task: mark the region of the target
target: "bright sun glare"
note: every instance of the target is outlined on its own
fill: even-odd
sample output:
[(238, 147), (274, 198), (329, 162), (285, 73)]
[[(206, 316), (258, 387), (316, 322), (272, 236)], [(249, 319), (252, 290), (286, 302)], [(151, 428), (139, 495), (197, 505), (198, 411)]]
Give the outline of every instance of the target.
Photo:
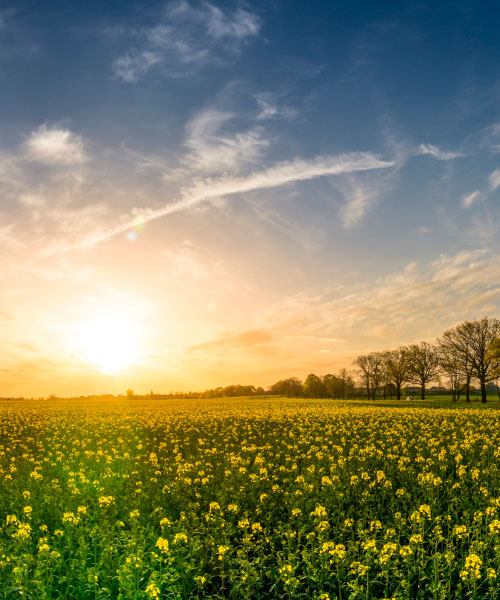
[(86, 360), (103, 372), (113, 372), (125, 369), (132, 366), (137, 362), (139, 357), (138, 348), (138, 336), (137, 325), (129, 315), (116, 311), (106, 311), (100, 313), (82, 324), (78, 341), (78, 346)]

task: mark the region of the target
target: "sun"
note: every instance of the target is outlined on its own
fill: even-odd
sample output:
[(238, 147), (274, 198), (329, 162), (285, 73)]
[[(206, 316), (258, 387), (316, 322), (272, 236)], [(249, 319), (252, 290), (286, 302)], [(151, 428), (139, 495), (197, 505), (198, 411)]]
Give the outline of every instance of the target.
[(117, 310), (102, 311), (79, 325), (76, 344), (85, 359), (95, 367), (104, 372), (114, 372), (123, 370), (131, 367), (139, 361), (139, 334), (137, 324), (132, 316)]

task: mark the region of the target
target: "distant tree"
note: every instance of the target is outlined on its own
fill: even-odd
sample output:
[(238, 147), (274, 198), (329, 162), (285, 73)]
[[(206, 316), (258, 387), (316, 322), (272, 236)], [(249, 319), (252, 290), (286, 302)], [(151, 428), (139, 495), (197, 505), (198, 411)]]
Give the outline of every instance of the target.
[(223, 397), (234, 397), (249, 396), (254, 395), (255, 389), (253, 385), (242, 385), (238, 384), (236, 385), (230, 385), (224, 388), (222, 393)]
[(407, 347), (400, 347), (394, 350), (384, 352), (383, 355), (385, 371), (388, 381), (394, 385), (397, 400), (400, 400), (402, 387), (409, 381), (410, 371), (410, 354)]
[(418, 344), (410, 345), (408, 349), (409, 351), (409, 377), (410, 383), (421, 386), (421, 398), (425, 400), (425, 390), (426, 384), (435, 380), (439, 376), (440, 368), (439, 352), (436, 347), (426, 342), (421, 342)]
[(389, 395), (391, 399), (396, 395), (396, 386), (392, 382), (387, 380), (387, 378), (384, 380), (386, 381), (384, 390), (386, 395)]
[(331, 374), (328, 374), (323, 377), (323, 382), (325, 387), (326, 395), (327, 397), (335, 399), (341, 397), (342, 390), (341, 389), (342, 384), (339, 378), (335, 375)]
[(340, 382), (340, 394), (343, 399), (355, 397), (355, 383), (353, 378), (350, 372), (346, 368), (341, 368), (337, 376), (337, 377)]
[(325, 385), (321, 379), (317, 375), (313, 374), (309, 374), (306, 379), (303, 385), (303, 392), (306, 397), (315, 398), (324, 398), (326, 395), (326, 389)]
[(358, 374), (360, 377), (367, 392), (367, 397), (375, 400), (378, 387), (379, 387), (384, 375), (385, 368), (384, 354), (380, 352), (374, 352), (360, 356), (355, 359), (354, 363), (358, 368)]
[[(481, 389), (481, 402), (485, 404), (487, 400), (486, 389), (486, 384), (495, 378), (496, 369), (500, 366), (500, 360), (494, 357), (489, 351), (490, 346), (496, 338), (500, 337), (500, 321), (493, 318), (484, 317), (474, 321), (466, 321), (443, 333), (440, 343), (441, 347), (449, 351), (463, 369), (470, 369), (471, 376), (476, 377), (479, 381)], [(470, 388), (470, 378), (466, 384)]]
[(292, 397), (301, 397), (303, 394), (303, 386), (302, 381), (296, 377), (292, 377), (287, 379), (281, 380), (272, 385), (269, 389), (269, 393), (283, 396)]
[(465, 377), (462, 365), (456, 362), (454, 363), (452, 359), (444, 360), (442, 361), (442, 366), (449, 378), (449, 388), (451, 392), (453, 402), (459, 401), (461, 393), (466, 389)]
[(446, 330), (438, 341), (438, 349), (440, 357), (440, 366), (449, 376), (451, 384), (458, 386), (458, 392), (456, 392), (459, 398), (461, 390), (465, 390), (466, 398), (466, 402), (470, 402), (471, 381), (473, 376), (472, 349), (469, 337), (461, 328), (463, 324)]
[(134, 391), (132, 389), (128, 389), (127, 388), (126, 393), (127, 398), (132, 398), (134, 395)]

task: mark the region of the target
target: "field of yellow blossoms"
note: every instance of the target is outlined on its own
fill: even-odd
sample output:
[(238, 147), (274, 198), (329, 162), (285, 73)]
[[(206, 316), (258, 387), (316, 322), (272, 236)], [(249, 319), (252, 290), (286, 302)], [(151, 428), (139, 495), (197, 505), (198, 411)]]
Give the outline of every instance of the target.
[(376, 406), (327, 400), (294, 400), (267, 397), (185, 401), (66, 402), (62, 400), (0, 404), (0, 598), (61, 599), (243, 599), (294, 598), (324, 600), (500, 598), (500, 412), (492, 407), (467, 409)]

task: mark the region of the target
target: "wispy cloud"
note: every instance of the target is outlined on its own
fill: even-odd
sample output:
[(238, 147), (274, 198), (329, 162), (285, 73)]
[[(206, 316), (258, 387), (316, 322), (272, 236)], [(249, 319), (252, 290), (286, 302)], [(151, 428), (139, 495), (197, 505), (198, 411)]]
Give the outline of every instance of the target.
[[(376, 280), (368, 280), (351, 285), (349, 293), (331, 300), (324, 299), (326, 294), (309, 296), (302, 294), (279, 301), (273, 312), (275, 319), (285, 319), (302, 323), (301, 327), (309, 332), (318, 331), (324, 335), (346, 340), (347, 347), (360, 344), (377, 349), (392, 344), (395, 339), (413, 341), (438, 334), (441, 329), (466, 318), (473, 318), (491, 310), (491, 305), (500, 300), (500, 259), (493, 253), (481, 249), (473, 251), (463, 251), (453, 255), (443, 255), (427, 264), (420, 264), (414, 261), (402, 268)], [(382, 336), (380, 327), (384, 323), (385, 332)]]
[(68, 250), (80, 247), (88, 247), (130, 229), (135, 226), (138, 215), (144, 223), (149, 222), (168, 215), (193, 208), (203, 202), (210, 202), (222, 197), (249, 192), (261, 189), (269, 189), (297, 182), (310, 180), (329, 175), (337, 175), (369, 170), (386, 168), (394, 165), (393, 161), (385, 161), (370, 153), (359, 152), (334, 156), (321, 156), (314, 159), (306, 160), (299, 159), (292, 161), (279, 163), (274, 166), (247, 176), (236, 177), (232, 176), (226, 176), (201, 180), (193, 185), (182, 189), (180, 199), (159, 209), (135, 209), (129, 220), (104, 234), (90, 237), (82, 242), (64, 249)]
[(436, 146), (431, 144), (421, 144), (416, 151), (416, 154), (430, 155), (439, 160), (451, 160), (457, 158), (463, 157), (466, 155), (460, 152), (448, 151), (444, 151)]
[(25, 143), (25, 148), (27, 157), (32, 160), (48, 164), (65, 165), (72, 165), (82, 163), (88, 161), (88, 155), (84, 147), (83, 139), (68, 129), (58, 126), (50, 127), (44, 124), (34, 131), (31, 134)]
[(145, 74), (146, 74), (153, 65), (160, 63), (160, 56), (156, 53), (149, 50), (142, 51), (138, 51), (128, 52), (116, 59), (113, 64), (114, 75), (125, 82), (131, 83), (136, 81)]
[(480, 190), (476, 190), (472, 192), (463, 196), (462, 199), (462, 206), (467, 209), (471, 208), (476, 202), (480, 200), (481, 196), (480, 195)]
[(261, 19), (255, 14), (241, 8), (224, 10), (207, 2), (196, 7), (185, 0), (178, 0), (167, 5), (156, 25), (133, 30), (133, 39), (137, 41), (125, 52), (113, 62), (113, 70), (116, 77), (126, 82), (137, 82), (155, 65), (166, 75), (180, 77), (206, 64), (222, 63), (237, 53), (246, 39), (258, 35), (261, 25)]
[(259, 107), (260, 111), (257, 116), (257, 120), (264, 120), (278, 118), (293, 119), (298, 115), (297, 111), (286, 106), (280, 106), (270, 93), (255, 94), (255, 99)]
[(245, 357), (253, 359), (251, 368), (262, 371), (267, 368), (265, 361), (272, 357), (273, 371), (282, 377), (281, 365), (286, 365), (286, 372), (303, 377), (309, 371), (324, 373), (349, 364), (357, 354), (371, 350), (382, 350), (397, 344), (418, 342), (423, 339), (431, 341), (444, 329), (466, 318), (475, 318), (491, 312), (500, 300), (500, 258), (484, 250), (476, 250), (441, 256), (437, 259), (424, 264), (413, 261), (402, 268), (377, 279), (369, 278), (351, 284), (348, 292), (339, 291), (333, 299), (327, 288), (321, 293), (304, 291), (291, 296), (268, 298), (253, 311), (254, 318), (230, 329), (221, 322), (222, 333), (216, 333), (206, 341), (189, 345), (186, 350), (186, 357), (203, 361), (219, 369), (221, 359), (225, 366), (246, 372)]
[(491, 173), (488, 178), (489, 185), (490, 191), (493, 191), (497, 189), (500, 185), (500, 169), (497, 169)]
[(264, 150), (269, 147), (270, 142), (264, 135), (263, 129), (259, 127), (254, 127), (246, 131), (231, 135), (222, 133), (223, 127), (234, 118), (234, 114), (213, 109), (204, 110), (188, 123), (186, 145), (190, 153), (182, 161), (199, 175), (206, 173), (213, 174), (227, 171), (238, 172), (242, 165), (247, 167), (253, 163), (262, 156)]
[(340, 210), (344, 227), (349, 229), (359, 223), (369, 210), (371, 205), (371, 200), (374, 196), (374, 192), (369, 190), (362, 186), (354, 186), (350, 192), (346, 194), (346, 201)]
[(202, 351), (222, 350), (227, 351), (231, 349), (242, 349), (256, 351), (260, 353), (269, 351), (268, 346), (274, 342), (278, 341), (270, 330), (262, 329), (255, 329), (236, 333), (229, 333), (222, 336), (217, 339), (191, 346), (187, 348), (187, 353), (192, 353)]
[(260, 18), (256, 15), (240, 8), (239, 8), (231, 15), (226, 14), (220, 9), (211, 4), (207, 4), (206, 9), (208, 13), (207, 29), (209, 34), (216, 38), (228, 38), (238, 40), (243, 39), (249, 36), (257, 35), (261, 25)]

